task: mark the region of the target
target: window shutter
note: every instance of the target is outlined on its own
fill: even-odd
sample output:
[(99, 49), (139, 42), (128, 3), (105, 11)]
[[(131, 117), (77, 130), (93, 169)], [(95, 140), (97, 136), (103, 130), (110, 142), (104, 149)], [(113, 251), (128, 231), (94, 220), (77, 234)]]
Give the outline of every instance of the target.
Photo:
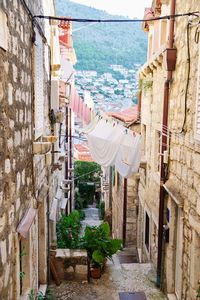
[(34, 68), (35, 72), (34, 77), (34, 85), (35, 103), (34, 108), (35, 106), (35, 139), (39, 138), (43, 133), (44, 117), (44, 58), (43, 43), (42, 38), (37, 29), (35, 29), (36, 39), (35, 37), (34, 56)]
[(4, 49), (4, 50), (8, 50), (8, 42), (7, 25), (7, 17), (5, 13), (0, 8), (0, 47)]

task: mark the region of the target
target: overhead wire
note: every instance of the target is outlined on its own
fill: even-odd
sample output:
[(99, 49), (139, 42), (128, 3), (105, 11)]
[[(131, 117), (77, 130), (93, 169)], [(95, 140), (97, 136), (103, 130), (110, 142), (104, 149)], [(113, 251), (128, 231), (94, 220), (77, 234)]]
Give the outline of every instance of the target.
[(168, 15), (157, 17), (155, 17), (147, 19), (136, 19), (138, 18), (132, 19), (90, 19), (82, 18), (64, 17), (48, 16), (40, 15), (36, 15), (32, 18), (39, 18), (52, 20), (65, 21), (81, 22), (86, 23), (84, 22), (95, 23), (128, 23), (147, 22), (159, 20), (163, 20), (187, 16), (192, 16), (199, 17), (199, 11), (196, 11), (194, 12), (183, 13), (181, 14)]

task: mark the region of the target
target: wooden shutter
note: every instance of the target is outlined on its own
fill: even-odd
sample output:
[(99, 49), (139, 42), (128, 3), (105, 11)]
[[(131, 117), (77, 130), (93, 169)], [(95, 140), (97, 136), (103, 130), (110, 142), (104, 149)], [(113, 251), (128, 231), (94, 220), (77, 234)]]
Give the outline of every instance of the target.
[(42, 38), (37, 29), (35, 27), (35, 32), (36, 36), (34, 50), (34, 72), (35, 70), (34, 79), (34, 85), (35, 103), (34, 107), (35, 109), (34, 114), (35, 112), (35, 139), (39, 138), (43, 133), (44, 117), (44, 54), (43, 43)]
[(197, 89), (196, 106), (196, 112), (195, 129), (195, 139), (199, 141), (200, 141), (200, 43), (199, 45), (199, 56), (198, 65), (197, 82)]

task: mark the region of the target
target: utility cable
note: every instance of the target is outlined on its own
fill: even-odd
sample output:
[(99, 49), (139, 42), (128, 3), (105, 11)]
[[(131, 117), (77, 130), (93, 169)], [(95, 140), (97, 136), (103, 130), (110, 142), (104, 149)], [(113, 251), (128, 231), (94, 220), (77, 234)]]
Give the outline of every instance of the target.
[(83, 23), (87, 22), (92, 23), (130, 23), (145, 22), (149, 22), (159, 20), (172, 19), (180, 17), (188, 16), (192, 16), (199, 17), (199, 11), (194, 11), (196, 12), (192, 12), (184, 13), (180, 14), (168, 15), (157, 17), (146, 19), (103, 19), (90, 19), (80, 18), (60, 17), (52, 16), (36, 15), (32, 18), (37, 18), (53, 20), (64, 21), (83, 22)]
[[(189, 32), (190, 30), (190, 22), (188, 22), (186, 31), (187, 37), (187, 58), (188, 68), (187, 77), (185, 93), (184, 106), (184, 116), (183, 123), (182, 127), (181, 132), (183, 132), (185, 131), (185, 127), (187, 111), (187, 101), (188, 91), (190, 76), (191, 65), (190, 50)], [(195, 34), (195, 40), (196, 38), (196, 32)], [(198, 40), (199, 38), (199, 32), (198, 34)]]

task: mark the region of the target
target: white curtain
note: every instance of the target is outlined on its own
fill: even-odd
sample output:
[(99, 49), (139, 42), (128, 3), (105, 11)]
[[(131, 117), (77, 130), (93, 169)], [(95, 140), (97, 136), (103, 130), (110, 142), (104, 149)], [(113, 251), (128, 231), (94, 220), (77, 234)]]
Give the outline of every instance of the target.
[(124, 127), (116, 123), (111, 123), (108, 121), (103, 119), (101, 120), (100, 120), (92, 131), (88, 133), (87, 138), (88, 136), (88, 142), (92, 158), (98, 163), (104, 167), (111, 166), (115, 164), (115, 160), (119, 145), (123, 137)]

